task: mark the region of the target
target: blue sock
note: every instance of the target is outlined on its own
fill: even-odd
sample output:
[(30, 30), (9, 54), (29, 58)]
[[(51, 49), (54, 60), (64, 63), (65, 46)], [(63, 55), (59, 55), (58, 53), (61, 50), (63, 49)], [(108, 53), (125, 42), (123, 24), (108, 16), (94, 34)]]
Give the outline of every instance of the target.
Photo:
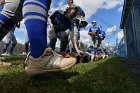
[(5, 44), (3, 49), (2, 52), (2, 53), (6, 53), (7, 50), (9, 46), (9, 44)]
[[(32, 20), (26, 21), (25, 26), (26, 24), (26, 30), (27, 28), (30, 43), (30, 47), (31, 55), (35, 58), (37, 58), (41, 56), (46, 48), (47, 48), (47, 42), (46, 31), (46, 27), (45, 24), (47, 23), (40, 20), (34, 20), (36, 19)], [(40, 24), (42, 25), (37, 25)]]
[[(47, 48), (47, 38), (46, 34), (47, 28), (47, 12), (48, 12), (46, 8), (47, 7), (45, 7), (38, 3), (33, 1), (31, 2), (30, 2), (27, 0), (25, 1), (28, 1), (24, 3), (23, 12), (24, 17), (25, 21), (25, 24), (27, 31), (29, 37), (30, 47), (31, 56), (35, 58), (37, 58), (41, 56), (46, 48)], [(42, 9), (43, 11), (44, 12), (40, 11), (42, 12), (38, 11), (40, 12), (34, 12), (35, 9), (33, 8), (34, 9), (29, 8), (31, 9), (26, 10), (27, 8), (24, 9), (25, 6), (27, 7), (31, 6), (30, 7), (34, 6), (33, 5), (38, 7)], [(39, 0), (41, 1), (37, 0), (40, 2), (42, 2), (43, 5), (45, 5), (46, 0)], [(46, 13), (45, 17), (44, 14), (42, 13), (46, 12)], [(30, 18), (27, 17), (31, 16), (30, 17)], [(26, 6), (27, 4), (28, 6)]]
[(97, 48), (94, 48), (94, 53), (96, 56), (97, 52)]
[(10, 51), (10, 54), (13, 54), (14, 49), (16, 45), (17, 44), (12, 44)]

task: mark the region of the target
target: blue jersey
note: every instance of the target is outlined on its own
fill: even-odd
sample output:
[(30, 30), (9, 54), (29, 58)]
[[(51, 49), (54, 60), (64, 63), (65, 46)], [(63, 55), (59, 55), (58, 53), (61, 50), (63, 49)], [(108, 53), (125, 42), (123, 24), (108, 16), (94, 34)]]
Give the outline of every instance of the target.
[(64, 31), (68, 29), (71, 29), (71, 20), (69, 20), (69, 19), (65, 17), (64, 11), (59, 10), (59, 11), (54, 12), (50, 17), (51, 20), (54, 27), (57, 33), (59, 31)]
[(81, 16), (85, 17), (85, 13), (84, 12), (80, 6), (76, 6), (78, 7), (78, 11), (77, 15), (81, 15)]
[(98, 35), (99, 38), (104, 39), (106, 36), (105, 30), (104, 32), (102, 29)]
[(93, 49), (94, 50), (93, 46), (89, 46), (87, 52), (92, 53)]
[(2, 11), (3, 7), (4, 6), (0, 5), (0, 11)]
[(100, 30), (98, 26), (92, 26), (89, 30), (89, 32), (96, 32), (97, 34), (100, 33)]
[(94, 54), (96, 53), (97, 49), (96, 50), (93, 46), (89, 46), (87, 52)]

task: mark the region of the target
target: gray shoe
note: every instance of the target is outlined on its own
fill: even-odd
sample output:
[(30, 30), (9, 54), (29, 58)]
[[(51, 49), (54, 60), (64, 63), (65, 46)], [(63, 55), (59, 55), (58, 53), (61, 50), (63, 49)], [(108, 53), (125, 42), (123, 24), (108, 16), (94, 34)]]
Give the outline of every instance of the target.
[(52, 51), (52, 49), (48, 48), (44, 51), (44, 53), (41, 57), (37, 58), (33, 58), (32, 56), (28, 55), (27, 54), (27, 58), (25, 60), (25, 65), (26, 63), (25, 70), (26, 72), (31, 75), (35, 75), (43, 73), (51, 72), (56, 71), (60, 71), (65, 70), (72, 67), (72, 65), (73, 67), (75, 63), (76, 65), (76, 58), (70, 57), (72, 58), (65, 58), (61, 55), (56, 53), (57, 52)]

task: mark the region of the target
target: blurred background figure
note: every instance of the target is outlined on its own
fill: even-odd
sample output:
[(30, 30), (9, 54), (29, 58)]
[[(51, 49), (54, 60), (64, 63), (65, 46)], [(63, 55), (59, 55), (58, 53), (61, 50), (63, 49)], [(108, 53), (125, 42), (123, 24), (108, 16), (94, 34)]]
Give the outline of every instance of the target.
[[(17, 41), (15, 35), (14, 36), (15, 26), (5, 37), (3, 40), (4, 42), (4, 47), (2, 51), (2, 54), (0, 55), (10, 55), (8, 54), (13, 55), (14, 53), (14, 49), (17, 43)], [(10, 44), (11, 44), (11, 47), (9, 53), (7, 53), (7, 50)]]

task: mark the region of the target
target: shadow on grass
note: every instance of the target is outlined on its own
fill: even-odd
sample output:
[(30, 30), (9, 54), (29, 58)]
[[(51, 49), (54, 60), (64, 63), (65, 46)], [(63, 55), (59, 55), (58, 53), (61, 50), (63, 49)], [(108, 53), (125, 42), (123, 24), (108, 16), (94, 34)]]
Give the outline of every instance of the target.
[(72, 85), (73, 92), (71, 93), (140, 93), (140, 88), (138, 88), (137, 89), (136, 84), (126, 68), (120, 63), (118, 58), (116, 56), (115, 58), (111, 58), (107, 60), (104, 62), (99, 63), (99, 66), (93, 69), (92, 69), (86, 73), (75, 78)]
[[(126, 69), (118, 62), (118, 58), (111, 58), (107, 60), (106, 59), (103, 63), (102, 61), (97, 62), (98, 66), (96, 68), (92, 68), (92, 66), (94, 65), (93, 63), (85, 64), (83, 65), (88, 65), (87, 67), (91, 68), (91, 69), (88, 70), (80, 74), (77, 70), (79, 68), (74, 68), (74, 69), (63, 72), (53, 73), (49, 73), (45, 75), (41, 75), (34, 77), (30, 78), (28, 75), (21, 71), (22, 72), (9, 73), (0, 76), (0, 93), (139, 93), (137, 87), (136, 89), (135, 83), (131, 77), (128, 73)], [(78, 65), (79, 67), (81, 66), (79, 65)]]
[(52, 91), (54, 91), (54, 93), (60, 93), (58, 92), (62, 93), (66, 93), (66, 88), (69, 88), (71, 85), (69, 81), (67, 80), (70, 79), (72, 77), (79, 75), (79, 73), (77, 72), (56, 72), (39, 75), (30, 77), (31, 76), (29, 76), (24, 72), (15, 72), (17, 73), (12, 73), (1, 75), (0, 76), (0, 93), (53, 93)]
[(18, 61), (21, 62), (21, 59), (23, 61), (25, 57), (26, 56), (7, 56), (5, 60), (2, 61), (5, 62), (12, 62), (13, 63)]
[(43, 80), (52, 80), (59, 79), (66, 80), (73, 76), (76, 76), (80, 74), (77, 72), (64, 72), (58, 71), (60, 72), (50, 72), (46, 74), (42, 74), (34, 76), (28, 76), (31, 78), (29, 79), (33, 81), (36, 80), (40, 81)]
[(12, 63), (12, 65), (20, 65), (23, 61), (25, 58), (25, 56), (7, 56), (5, 60), (2, 61), (5, 62)]

